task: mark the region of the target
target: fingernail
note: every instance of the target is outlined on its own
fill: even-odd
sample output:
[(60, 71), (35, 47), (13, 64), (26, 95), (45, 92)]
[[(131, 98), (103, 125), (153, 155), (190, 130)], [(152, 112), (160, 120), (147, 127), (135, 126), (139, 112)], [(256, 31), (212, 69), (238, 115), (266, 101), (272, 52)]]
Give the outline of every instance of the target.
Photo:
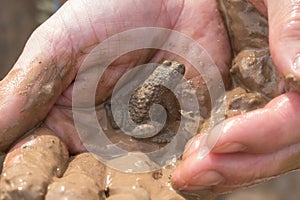
[(185, 187), (186, 183), (184, 180), (185, 179), (182, 179), (180, 170), (176, 170), (172, 173), (171, 178), (171, 183), (173, 188), (179, 190), (183, 189)]
[(198, 149), (199, 149), (200, 146), (203, 146), (204, 142), (205, 142), (206, 138), (205, 136), (201, 137), (203, 136), (197, 137), (197, 136), (193, 138), (188, 141), (185, 147), (184, 156), (186, 157), (194, 152)]
[(207, 156), (205, 155), (209, 155), (207, 154), (211, 151), (210, 150), (207, 146), (204, 146), (202, 147), (197, 159), (200, 160), (201, 160)]
[(204, 140), (198, 148), (202, 149), (201, 150), (198, 156), (198, 160), (200, 160), (204, 159), (215, 145), (217, 142), (217, 141), (222, 134), (223, 132), (224, 123), (223, 122), (218, 124), (209, 131), (208, 132), (204, 139)]
[(218, 153), (228, 153), (241, 152), (246, 150), (247, 148), (246, 146), (238, 143), (226, 143), (218, 147), (214, 148), (213, 152)]
[(181, 188), (183, 190), (201, 190), (206, 189), (212, 186), (215, 186), (219, 184), (225, 180), (223, 176), (221, 176), (218, 172), (214, 171), (208, 171), (201, 173), (198, 175), (192, 178), (192, 179), (188, 184)]
[(294, 73), (296, 73), (299, 77), (300, 75), (300, 55), (297, 55), (293, 63), (292, 69)]
[(192, 151), (193, 151), (192, 147), (193, 149), (192, 145), (194, 145), (195, 141), (194, 143), (194, 138), (191, 139), (186, 143), (184, 152), (182, 153), (186, 154), (191, 152)]
[(223, 128), (224, 130), (224, 123), (222, 122), (218, 124), (209, 131), (207, 139), (207, 144), (209, 149), (212, 149), (217, 142), (219, 138), (220, 138), (224, 131)]
[(206, 186), (189, 186), (187, 185), (177, 190), (182, 191), (192, 191), (207, 190), (211, 188), (212, 187)]

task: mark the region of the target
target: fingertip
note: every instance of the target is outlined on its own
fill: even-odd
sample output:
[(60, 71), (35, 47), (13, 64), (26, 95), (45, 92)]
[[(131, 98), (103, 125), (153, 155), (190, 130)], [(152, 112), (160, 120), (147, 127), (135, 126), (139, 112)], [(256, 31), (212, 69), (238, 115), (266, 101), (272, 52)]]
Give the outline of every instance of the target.
[(225, 125), (230, 125), (230, 123), (226, 123), (226, 121), (224, 121), (220, 123), (215, 126), (211, 129), (209, 130), (207, 138), (207, 148), (210, 149), (214, 149), (217, 144), (218, 146), (218, 142), (220, 138), (221, 138), (224, 133), (225, 127)]
[[(297, 11), (300, 6), (300, 1), (292, 1), (280, 0), (276, 1), (268, 0), (267, 1), (269, 24), (269, 33), (270, 49), (273, 61), (278, 70), (284, 77), (288, 76), (293, 75), (295, 79), (299, 82), (300, 78), (300, 45), (299, 47), (300, 39), (299, 31), (300, 29), (300, 24), (296, 22), (300, 16), (300, 12)], [(298, 88), (300, 88), (300, 84), (298, 84)], [(296, 85), (293, 82), (292, 85)]]
[(179, 165), (172, 174), (171, 177), (171, 184), (173, 189), (178, 190), (182, 190), (186, 184), (184, 180), (181, 175), (181, 165)]
[(190, 155), (184, 160), (179, 163), (172, 175), (171, 178), (172, 187), (177, 190), (181, 191), (182, 190), (186, 190), (188, 183), (192, 178), (196, 174), (197, 174), (200, 169), (199, 160), (198, 161), (197, 156), (199, 153), (199, 149), (198, 149)]
[(217, 147), (212, 149), (212, 152), (217, 153), (232, 153), (243, 152), (247, 150), (247, 146), (246, 146), (243, 144), (232, 142), (228, 142), (230, 143), (225, 143), (221, 145), (217, 146)]
[(230, 153), (241, 152), (246, 151), (247, 147), (246, 145), (239, 142), (237, 142), (231, 139), (229, 141), (225, 136), (225, 140), (224, 137), (222, 137), (225, 133), (228, 137), (228, 135), (230, 131), (235, 125), (239, 119), (238, 117), (234, 117), (223, 122), (214, 127), (210, 133), (207, 143), (209, 148), (212, 153)]

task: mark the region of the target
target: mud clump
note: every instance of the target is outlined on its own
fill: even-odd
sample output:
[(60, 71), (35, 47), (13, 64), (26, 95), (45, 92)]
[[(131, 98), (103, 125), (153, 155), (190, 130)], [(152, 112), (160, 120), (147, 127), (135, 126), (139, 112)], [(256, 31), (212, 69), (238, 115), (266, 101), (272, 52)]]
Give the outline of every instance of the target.
[(241, 114), (260, 108), (262, 108), (267, 102), (265, 98), (259, 93), (250, 93), (246, 92), (243, 88), (238, 87), (226, 93), (226, 109), (225, 114), (226, 112), (226, 117), (228, 118)]
[(6, 154), (4, 153), (0, 153), (0, 174), (2, 171), (3, 164)]
[(261, 14), (249, 3), (245, 0), (219, 0), (220, 9), (223, 13), (223, 17), (226, 23), (234, 53), (240, 52), (245, 49), (259, 49), (264, 48), (268, 46), (268, 22), (266, 18)]
[(120, 188), (111, 189), (110, 192), (110, 197), (107, 198), (107, 200), (117, 200), (122, 199), (139, 200), (151, 200), (149, 193), (144, 189), (142, 188), (123, 187), (122, 187), (118, 187)]
[(300, 82), (295, 76), (291, 74), (288, 74), (284, 76), (285, 80), (290, 87), (291, 90), (297, 90), (295, 91), (300, 92)]
[(13, 199), (11, 200), (20, 199), (37, 199), (35, 200), (43, 199), (46, 193), (48, 184), (52, 181), (53, 178), (62, 176), (68, 161), (68, 152), (66, 147), (57, 136), (54, 136), (50, 130), (45, 128), (40, 128), (16, 145), (7, 155), (4, 162), (0, 182), (0, 199), (6, 200)]
[(87, 199), (92, 200), (105, 199), (105, 195), (104, 191), (105, 187), (105, 171), (106, 167), (100, 162), (90, 153), (82, 153), (72, 159), (71, 160), (66, 171), (62, 177), (56, 180), (48, 186), (48, 191), (45, 199), (49, 200), (64, 199), (71, 199), (76, 200)]
[[(229, 118), (238, 115), (257, 109), (264, 107), (267, 103), (267, 101), (262, 94), (255, 92), (248, 92), (244, 89), (240, 87), (238, 87), (231, 90), (227, 91), (226, 90), (225, 101), (225, 108), (224, 110), (225, 114), (225, 118)], [(211, 119), (206, 119), (202, 125), (200, 130), (200, 134), (207, 134), (208, 131), (212, 128), (211, 125)]]
[(234, 58), (232, 66), (230, 70), (235, 86), (240, 86), (246, 89), (251, 92), (258, 92), (262, 94), (271, 99), (285, 92), (284, 84), (283, 80), (279, 75), (276, 69), (273, 64), (269, 51), (269, 49), (258, 49), (254, 50), (243, 50)]
[(175, 164), (174, 166), (166, 166), (159, 170), (153, 172), (134, 174), (122, 172), (108, 167), (106, 173), (107, 177), (107, 187), (109, 188), (107, 198), (107, 200), (124, 199), (130, 199), (134, 200), (136, 199), (140, 200), (161, 199), (184, 200), (184, 198), (171, 189), (170, 176), (175, 168)]

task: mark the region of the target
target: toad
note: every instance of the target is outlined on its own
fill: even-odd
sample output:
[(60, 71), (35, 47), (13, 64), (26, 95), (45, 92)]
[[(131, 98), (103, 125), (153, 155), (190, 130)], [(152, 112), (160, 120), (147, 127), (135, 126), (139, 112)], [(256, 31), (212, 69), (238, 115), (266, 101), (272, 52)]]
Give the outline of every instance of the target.
[[(153, 72), (135, 89), (129, 100), (128, 107), (128, 112), (124, 108), (125, 104), (120, 104), (117, 109), (113, 110), (114, 115), (121, 118), (123, 128), (129, 130), (129, 134), (135, 138), (151, 138), (151, 141), (158, 143), (169, 143), (174, 135), (165, 125), (161, 124), (163, 114), (160, 109), (151, 113), (151, 108), (157, 104), (161, 105), (166, 111), (167, 115), (166, 117), (167, 125), (171, 122), (178, 120), (181, 116), (179, 103), (173, 91), (181, 80), (185, 72), (185, 66), (179, 62), (166, 60), (162, 64), (157, 66)], [(114, 120), (110, 103), (106, 104), (106, 109), (108, 112), (108, 117), (110, 118), (112, 127), (115, 129), (119, 128)]]

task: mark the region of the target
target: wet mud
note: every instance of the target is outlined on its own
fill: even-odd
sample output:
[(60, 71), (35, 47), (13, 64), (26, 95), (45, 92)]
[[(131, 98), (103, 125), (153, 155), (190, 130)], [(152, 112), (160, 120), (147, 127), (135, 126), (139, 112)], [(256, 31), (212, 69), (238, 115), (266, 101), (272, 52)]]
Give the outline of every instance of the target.
[(46, 128), (39, 128), (27, 137), (15, 145), (11, 151), (7, 153), (3, 165), (0, 181), (0, 199), (44, 199), (49, 184), (53, 179), (53, 178), (62, 176), (65, 169), (66, 168), (69, 155), (66, 147), (57, 136), (54, 136), (52, 131)]
[(57, 178), (48, 186), (48, 190), (45, 199), (49, 200), (64, 199), (69, 199), (76, 200), (87, 199), (92, 200), (105, 199), (105, 190), (106, 186), (104, 177), (105, 175), (106, 167), (100, 162), (90, 153), (82, 153), (72, 158), (64, 174), (61, 178)]

